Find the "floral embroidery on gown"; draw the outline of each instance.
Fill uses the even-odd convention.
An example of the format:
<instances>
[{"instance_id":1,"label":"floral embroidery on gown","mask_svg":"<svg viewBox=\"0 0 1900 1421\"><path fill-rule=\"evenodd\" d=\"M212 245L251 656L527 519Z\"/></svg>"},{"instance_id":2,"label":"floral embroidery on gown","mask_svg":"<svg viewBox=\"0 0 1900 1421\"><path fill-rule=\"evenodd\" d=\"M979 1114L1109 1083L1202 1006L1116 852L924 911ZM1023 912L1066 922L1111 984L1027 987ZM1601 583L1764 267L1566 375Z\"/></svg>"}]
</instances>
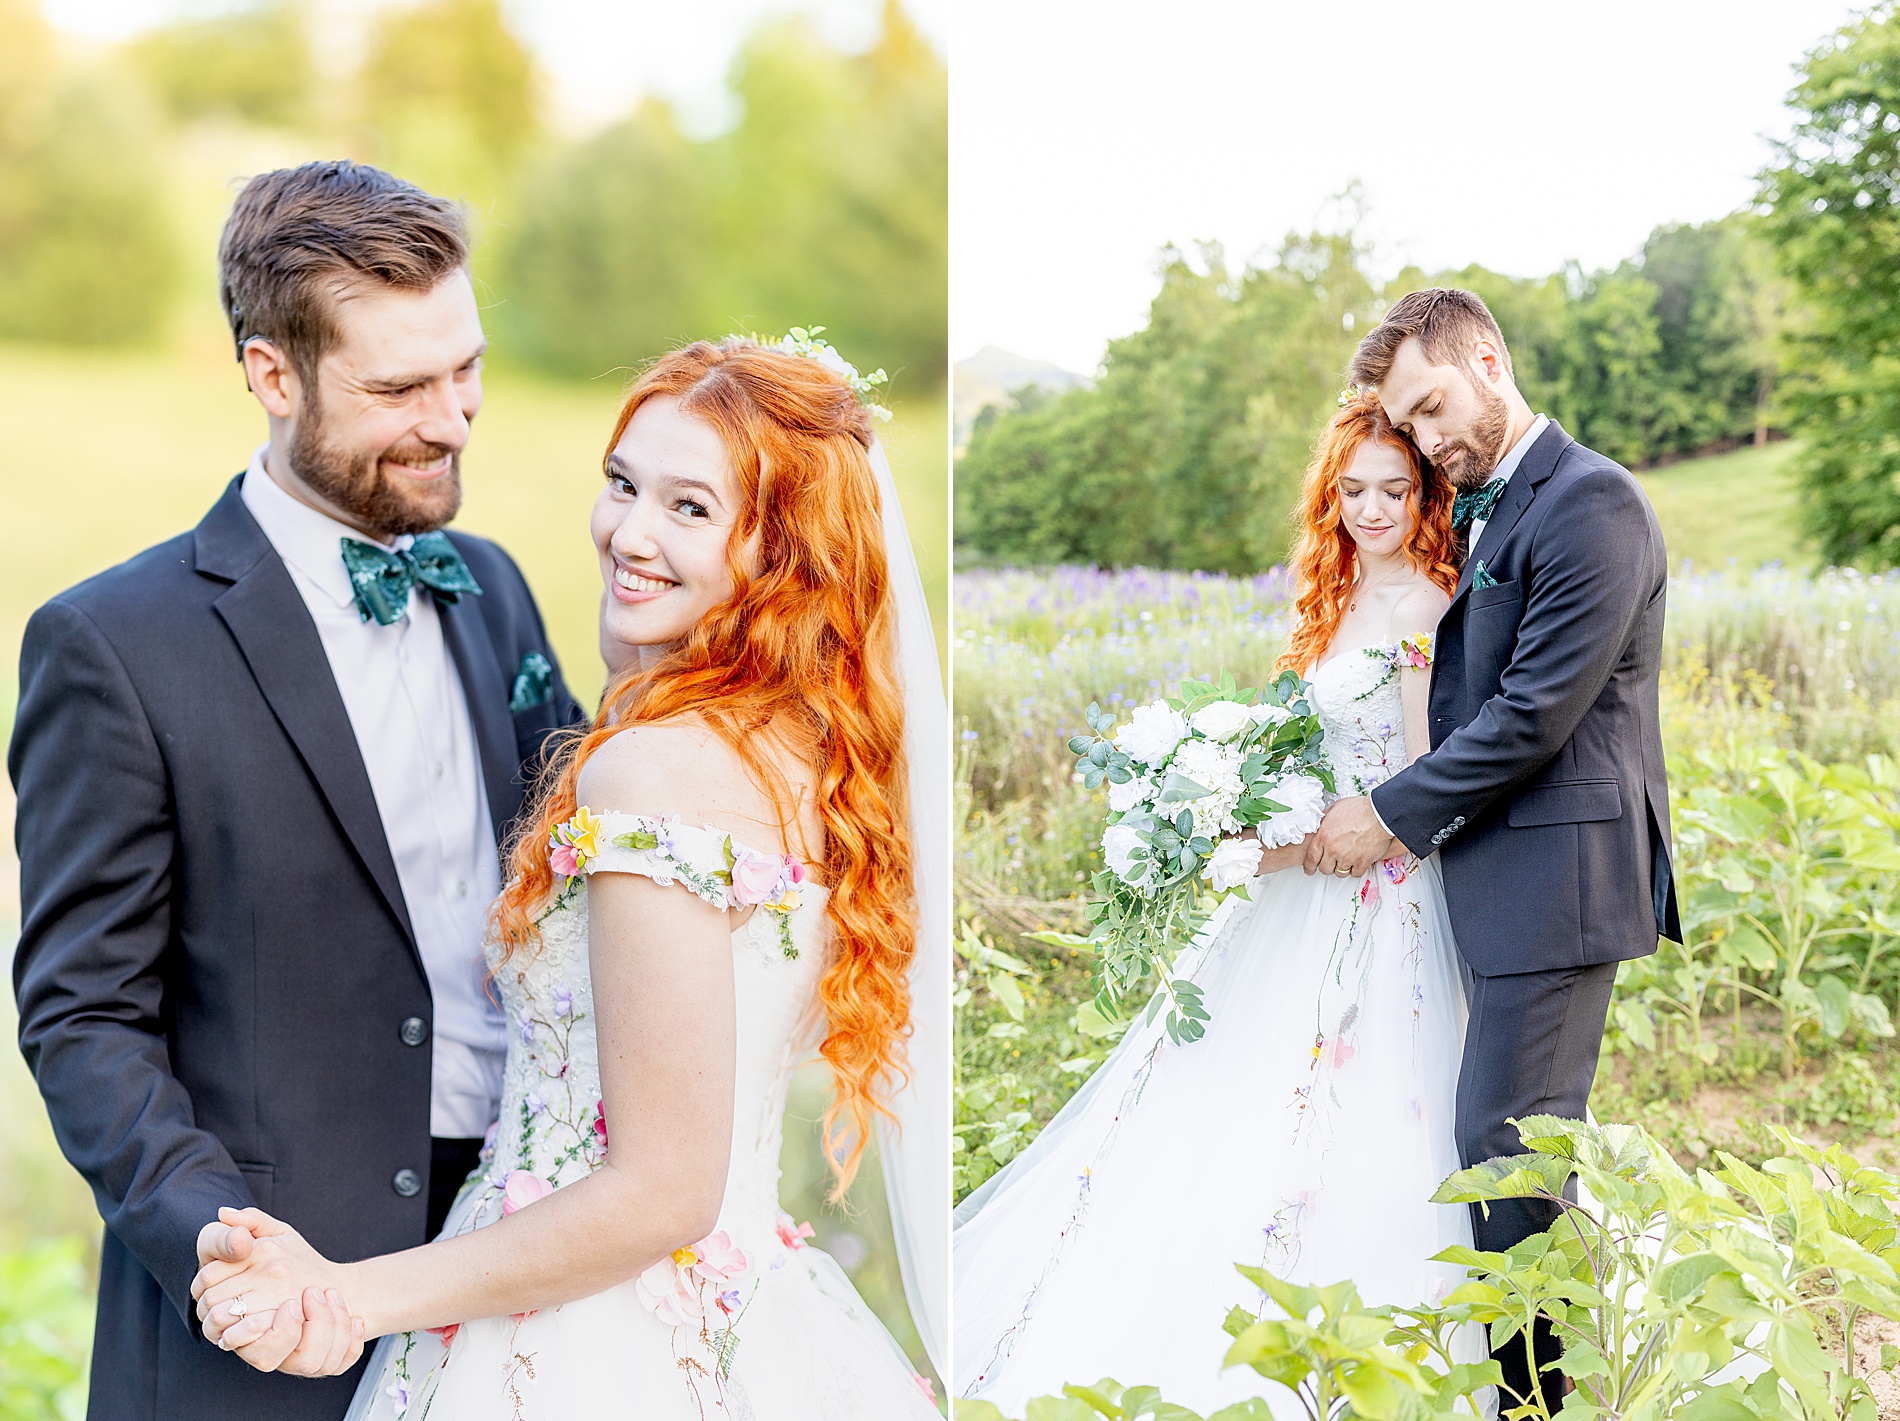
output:
<instances>
[{"instance_id":1,"label":"floral embroidery on gown","mask_svg":"<svg viewBox=\"0 0 1900 1421\"><path fill-rule=\"evenodd\" d=\"M738 1033L731 1163L716 1230L603 1293L540 1311L382 1339L349 1415L381 1421L534 1421L617 1415L660 1421L730 1418L765 1421L869 1421L938 1415L902 1352L829 1255L805 1242L813 1231L781 1211L777 1193L783 1117L792 1071L819 1041L822 1021L815 994L829 945L824 889L806 881L796 860L746 849L726 833L659 818L582 810L556 832L555 865L567 878L540 922L541 948L508 961L494 979L511 1029L500 1112L478 1171L464 1187L443 1228L446 1236L481 1228L598 1169L611 1146L602 1109L588 951L586 878L597 872L638 873L725 907L757 905L732 936Z\"/></svg>"},{"instance_id":2,"label":"floral embroidery on gown","mask_svg":"<svg viewBox=\"0 0 1900 1421\"><path fill-rule=\"evenodd\" d=\"M1213 1020L1201 1041L1174 1046L1161 1023L1131 1025L1113 1053L1027 1150L957 1209L954 1392L1019 1413L1026 1399L1103 1376L1160 1387L1166 1399L1203 1412L1261 1394L1289 1421L1304 1414L1292 1396L1244 1367L1222 1375L1223 1319L1232 1306L1278 1314L1232 1266L1246 1262L1310 1285L1353 1279L1368 1303L1401 1303L1441 1296L1464 1275L1430 1256L1471 1238L1466 1208L1428 1203L1439 1182L1458 1167L1453 1118L1466 1012L1462 965L1457 961L1435 860L1389 859L1358 881L1284 871L1253 880L1250 902L1230 898L1176 968L1203 988ZM1430 664L1429 636L1335 653L1313 672L1310 694L1340 794L1364 793L1406 764L1399 670Z\"/></svg>"}]
</instances>

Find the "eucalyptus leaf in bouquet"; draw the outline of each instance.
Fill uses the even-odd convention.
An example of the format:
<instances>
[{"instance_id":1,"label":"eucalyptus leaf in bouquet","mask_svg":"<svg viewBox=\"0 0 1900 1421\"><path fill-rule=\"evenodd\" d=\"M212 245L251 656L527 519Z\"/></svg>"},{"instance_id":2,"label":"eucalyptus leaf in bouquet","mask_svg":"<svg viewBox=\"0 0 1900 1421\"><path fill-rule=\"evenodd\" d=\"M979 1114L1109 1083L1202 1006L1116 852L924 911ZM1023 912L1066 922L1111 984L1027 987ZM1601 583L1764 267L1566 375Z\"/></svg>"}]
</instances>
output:
<instances>
[{"instance_id":1,"label":"eucalyptus leaf in bouquet","mask_svg":"<svg viewBox=\"0 0 1900 1421\"><path fill-rule=\"evenodd\" d=\"M1199 1039L1209 1019L1198 987L1171 974L1175 958L1205 925L1220 897L1234 891L1244 895L1263 848L1291 845L1316 829L1334 780L1323 756L1321 727L1306 698L1307 684L1290 670L1265 689L1241 688L1227 672L1214 681L1183 680L1177 696L1136 708L1124 725L1092 702L1086 714L1091 734L1069 740L1079 778L1090 789L1106 788L1110 810L1101 843L1107 868L1093 876L1092 931L1084 941L1096 951L1095 1002L1104 1017L1117 1018L1130 991L1153 972L1160 986L1149 1007L1150 1019L1166 1005L1168 1034L1177 1044ZM1251 829L1254 841L1237 838Z\"/></svg>"}]
</instances>

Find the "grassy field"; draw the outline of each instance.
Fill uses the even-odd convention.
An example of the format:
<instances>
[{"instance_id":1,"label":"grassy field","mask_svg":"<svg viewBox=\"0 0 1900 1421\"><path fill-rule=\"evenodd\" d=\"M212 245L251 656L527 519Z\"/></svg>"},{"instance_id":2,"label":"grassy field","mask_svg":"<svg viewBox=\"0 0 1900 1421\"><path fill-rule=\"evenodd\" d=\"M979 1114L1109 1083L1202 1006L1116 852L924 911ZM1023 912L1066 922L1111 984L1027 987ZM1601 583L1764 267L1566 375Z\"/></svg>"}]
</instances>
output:
<instances>
[{"instance_id":1,"label":"grassy field","mask_svg":"<svg viewBox=\"0 0 1900 1421\"><path fill-rule=\"evenodd\" d=\"M1795 441L1782 441L1688 461L1645 472L1638 475L1657 513L1674 567L1680 568L1685 559L1701 572L1733 565L1747 571L1771 560L1798 567L1811 566L1817 555L1811 543L1798 530L1797 496L1789 464L1799 447Z\"/></svg>"},{"instance_id":2,"label":"grassy field","mask_svg":"<svg viewBox=\"0 0 1900 1421\"><path fill-rule=\"evenodd\" d=\"M1115 714L1164 695L1182 678L1230 670L1245 684L1257 684L1286 640L1289 590L1280 569L1244 579L1190 572L1068 568L970 570L956 578L955 717L958 733L958 914L981 941L1015 956L1016 968L972 949L959 970L968 1005L958 1015L958 1191L971 1189L1022 1146L1101 1061L1107 1046L1075 1012L1089 994L1090 954L1032 940L1035 930L1087 931L1082 908L1106 806L1076 784L1065 745L1093 699ZM1670 589L1665 728L1680 809L1741 762L1797 750L1845 766L1900 753L1900 578L1843 571L1810 576L1815 551L1799 534L1790 462L1798 447L1784 441L1644 473L1677 572ZM1690 1156L1715 1141L1732 1144L1763 1119L1865 1135L1900 1127L1885 1102L1900 1098L1900 1056L1864 1039L1849 1051L1828 1037L1795 1079L1757 1083L1749 1033L1737 1029L1738 1046L1715 1070L1685 1069L1671 1049L1620 1054L1604 1083L1604 1107L1642 1118ZM1673 957L1630 992L1665 1018L1676 1012ZM1886 980L1878 963L1846 978L1862 989ZM1693 878L1706 851L1683 840L1685 874ZM998 995L990 984L1014 973L1015 987Z\"/></svg>"},{"instance_id":3,"label":"grassy field","mask_svg":"<svg viewBox=\"0 0 1900 1421\"><path fill-rule=\"evenodd\" d=\"M164 350L109 355L0 345L0 524L8 538L0 576L0 739L11 731L19 637L31 611L56 592L196 523L263 436L263 421L217 331L190 327ZM625 383L624 373L582 386L557 384L493 367L486 377L486 402L463 464L468 502L456 526L497 539L517 558L537 595L571 686L589 704L603 682L593 631L600 583L586 527L605 443ZM823 1082L806 1070L795 1088L784 1167L786 1205L818 1226L818 1242L837 1252L867 1297L922 1366L922 1357L902 1301L875 1162L841 1211L823 1206L824 1171L814 1122L823 1109ZM30 1077L16 1051L0 1048L0 1253L35 1239L97 1232L97 1220L86 1188L60 1157ZM947 636L947 430L944 398L903 400L899 392L896 419L883 431L943 647ZM11 942L18 930L18 878L12 843L10 786L0 780L0 942ZM14 1037L11 992L0 1007L0 1033Z\"/></svg>"}]
</instances>

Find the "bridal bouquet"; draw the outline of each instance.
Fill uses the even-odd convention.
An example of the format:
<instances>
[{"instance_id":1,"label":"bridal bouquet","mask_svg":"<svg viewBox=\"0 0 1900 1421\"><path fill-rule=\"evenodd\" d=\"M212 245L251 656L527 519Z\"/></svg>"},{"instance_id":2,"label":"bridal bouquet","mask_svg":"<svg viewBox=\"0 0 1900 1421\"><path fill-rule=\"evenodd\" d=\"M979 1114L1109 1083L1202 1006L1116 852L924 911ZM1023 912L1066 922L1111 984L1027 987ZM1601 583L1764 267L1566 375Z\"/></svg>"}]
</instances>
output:
<instances>
[{"instance_id":1,"label":"bridal bouquet","mask_svg":"<svg viewBox=\"0 0 1900 1421\"><path fill-rule=\"evenodd\" d=\"M1108 868L1094 877L1093 930L1086 941L1097 952L1096 1007L1107 1017L1117 1016L1127 991L1153 969L1161 984L1149 1007L1150 1017L1169 1003L1167 1030L1176 1043L1198 1040L1208 1019L1198 987L1168 975L1173 960L1210 916L1205 898L1238 890L1254 876L1261 848L1292 845L1317 828L1333 781L1321 753L1322 731L1305 698L1306 684L1290 670L1265 690L1239 689L1225 672L1217 682L1183 681L1177 697L1136 708L1123 726L1093 703L1086 714L1092 734L1069 740L1084 784L1092 789L1107 785L1110 812L1101 843ZM1259 842L1232 838L1251 828Z\"/></svg>"}]
</instances>

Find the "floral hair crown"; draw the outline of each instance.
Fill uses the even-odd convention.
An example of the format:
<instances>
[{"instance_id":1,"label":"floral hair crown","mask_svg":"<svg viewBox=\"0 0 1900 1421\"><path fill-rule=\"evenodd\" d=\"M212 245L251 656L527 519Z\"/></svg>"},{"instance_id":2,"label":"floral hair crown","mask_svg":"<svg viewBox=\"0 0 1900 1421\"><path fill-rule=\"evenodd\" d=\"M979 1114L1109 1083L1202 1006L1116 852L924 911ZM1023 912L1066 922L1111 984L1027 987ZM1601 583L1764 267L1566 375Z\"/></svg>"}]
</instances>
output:
<instances>
[{"instance_id":1,"label":"floral hair crown","mask_svg":"<svg viewBox=\"0 0 1900 1421\"><path fill-rule=\"evenodd\" d=\"M772 349L791 356L813 359L845 380L861 404L879 421L892 420L892 412L875 401L873 395L888 383L888 375L882 367L865 376L842 357L830 343L819 337L826 327L814 326L809 328L793 328L782 338L772 338L753 333L731 333L725 339L747 341L766 349Z\"/></svg>"}]
</instances>

